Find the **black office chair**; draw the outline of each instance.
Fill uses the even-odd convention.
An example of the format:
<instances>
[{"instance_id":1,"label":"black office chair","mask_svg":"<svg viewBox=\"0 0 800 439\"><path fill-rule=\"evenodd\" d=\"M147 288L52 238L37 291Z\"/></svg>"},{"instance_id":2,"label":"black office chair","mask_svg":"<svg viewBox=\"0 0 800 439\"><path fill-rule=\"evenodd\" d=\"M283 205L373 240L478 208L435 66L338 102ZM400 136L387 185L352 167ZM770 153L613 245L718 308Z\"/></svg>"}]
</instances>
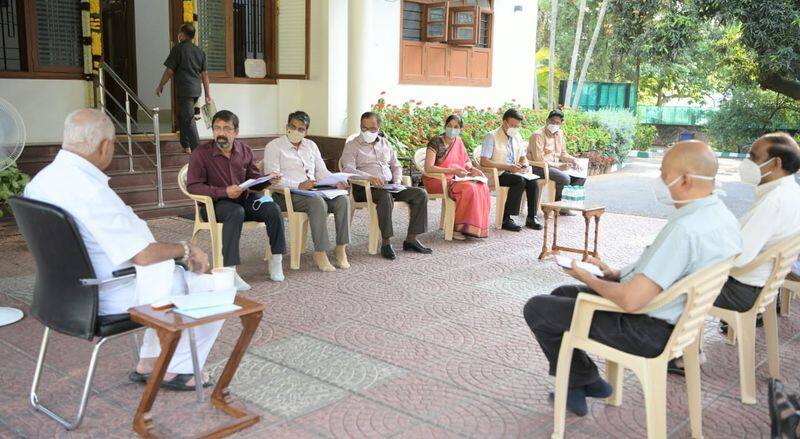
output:
<instances>
[{"instance_id":1,"label":"black office chair","mask_svg":"<svg viewBox=\"0 0 800 439\"><path fill-rule=\"evenodd\" d=\"M139 361L135 331L143 329L140 325L131 321L128 314L98 316L98 285L105 283L95 279L95 274L79 231L71 216L61 208L50 204L21 197L12 197L9 201L19 229L24 237L36 263L36 281L31 312L45 327L30 394L30 401L35 408L57 421L68 430L74 430L81 424L89 396L100 347L108 340L130 334L132 338L132 348L135 360ZM51 330L91 341L96 338L76 419L70 423L38 402L37 391ZM114 274L114 281L135 276L135 271L128 270Z\"/></svg>"}]
</instances>

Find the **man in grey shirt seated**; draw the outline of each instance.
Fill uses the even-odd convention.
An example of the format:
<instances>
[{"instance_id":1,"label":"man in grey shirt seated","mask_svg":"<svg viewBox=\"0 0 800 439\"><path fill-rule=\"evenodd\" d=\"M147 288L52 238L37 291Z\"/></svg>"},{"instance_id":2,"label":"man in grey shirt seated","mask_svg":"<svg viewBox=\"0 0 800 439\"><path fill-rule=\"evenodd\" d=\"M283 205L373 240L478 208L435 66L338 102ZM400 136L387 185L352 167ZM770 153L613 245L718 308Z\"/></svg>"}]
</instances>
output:
<instances>
[{"instance_id":1,"label":"man in grey shirt seated","mask_svg":"<svg viewBox=\"0 0 800 439\"><path fill-rule=\"evenodd\" d=\"M162 94L164 85L172 78L175 91L179 122L180 142L186 152L191 153L197 146L199 142L199 137L194 120L194 107L201 94L201 81L205 96L205 103L211 103L209 79L207 69L207 58L205 53L191 41L195 35L195 27L189 23L184 23L181 27L177 38L179 43L173 47L164 63L165 69L156 91L157 97Z\"/></svg>"},{"instance_id":2,"label":"man in grey shirt seated","mask_svg":"<svg viewBox=\"0 0 800 439\"><path fill-rule=\"evenodd\" d=\"M583 284L559 287L549 294L532 297L524 307L524 317L550 364L549 373L555 375L559 351L564 332L569 330L577 295L582 292L597 294L617 304L626 313L604 312L594 314L589 335L592 339L625 352L651 358L660 355L685 307L686 296L647 314L631 314L645 307L660 293L683 278L705 267L734 256L741 251L741 237L737 220L714 193L718 164L714 151L698 140L677 143L664 157L661 167L661 175L654 180L654 190L659 201L677 207L658 236L633 265L621 270L612 269L598 259L589 259L604 271L602 280L577 266L565 271ZM596 364L581 350L575 349L570 370L567 408L578 416L584 416L588 411L586 397L605 398L611 395L613 388L599 376Z\"/></svg>"}]
</instances>

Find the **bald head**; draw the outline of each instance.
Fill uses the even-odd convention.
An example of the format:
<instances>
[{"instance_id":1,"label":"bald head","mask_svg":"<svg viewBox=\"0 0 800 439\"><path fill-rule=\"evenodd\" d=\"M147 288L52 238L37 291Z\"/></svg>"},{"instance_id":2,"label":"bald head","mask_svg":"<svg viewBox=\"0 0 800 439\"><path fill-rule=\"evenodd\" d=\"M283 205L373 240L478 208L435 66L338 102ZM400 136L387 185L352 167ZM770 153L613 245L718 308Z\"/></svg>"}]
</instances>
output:
<instances>
[{"instance_id":1,"label":"bald head","mask_svg":"<svg viewBox=\"0 0 800 439\"><path fill-rule=\"evenodd\" d=\"M114 126L110 118L103 112L99 110L86 108L74 111L67 116L65 120L63 138L63 148L83 156L89 155L95 152L103 142L108 140L113 141L115 131Z\"/></svg>"},{"instance_id":2,"label":"bald head","mask_svg":"<svg viewBox=\"0 0 800 439\"><path fill-rule=\"evenodd\" d=\"M716 156L712 149L705 143L697 140L681 141L674 145L665 155L662 162L662 170L667 170L676 175L692 174L704 176L715 177L718 169L718 161Z\"/></svg>"}]
</instances>

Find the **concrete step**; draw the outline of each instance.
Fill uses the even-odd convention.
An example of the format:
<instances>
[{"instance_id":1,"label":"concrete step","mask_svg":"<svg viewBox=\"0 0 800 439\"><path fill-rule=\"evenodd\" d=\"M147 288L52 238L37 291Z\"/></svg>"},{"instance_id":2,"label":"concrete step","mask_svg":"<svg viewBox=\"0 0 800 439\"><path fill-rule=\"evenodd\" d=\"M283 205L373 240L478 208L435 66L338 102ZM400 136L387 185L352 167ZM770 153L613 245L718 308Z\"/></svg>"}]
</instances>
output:
<instances>
[{"instance_id":1,"label":"concrete step","mask_svg":"<svg viewBox=\"0 0 800 439\"><path fill-rule=\"evenodd\" d=\"M184 200L180 200L165 202L165 206L159 208L156 203L148 203L132 206L135 213L140 217L144 219L163 218L163 217L185 215L194 213L194 203L190 200L184 198Z\"/></svg>"},{"instance_id":2,"label":"concrete step","mask_svg":"<svg viewBox=\"0 0 800 439\"><path fill-rule=\"evenodd\" d=\"M148 185L156 185L157 179L155 170L143 170L130 173L126 170L120 171L105 172L110 178L109 184L112 189L116 190L121 189L126 187ZM179 167L171 167L169 168L162 168L162 181L165 187L173 184L177 185L177 175L181 168Z\"/></svg>"},{"instance_id":3,"label":"concrete step","mask_svg":"<svg viewBox=\"0 0 800 439\"><path fill-rule=\"evenodd\" d=\"M132 186L115 189L115 191L126 204L132 206L144 204L148 204L157 203L158 199L158 193L155 185L142 185L138 186ZM167 202L188 200L187 198L180 190L176 183L175 185L165 185L163 191L164 201Z\"/></svg>"}]
</instances>

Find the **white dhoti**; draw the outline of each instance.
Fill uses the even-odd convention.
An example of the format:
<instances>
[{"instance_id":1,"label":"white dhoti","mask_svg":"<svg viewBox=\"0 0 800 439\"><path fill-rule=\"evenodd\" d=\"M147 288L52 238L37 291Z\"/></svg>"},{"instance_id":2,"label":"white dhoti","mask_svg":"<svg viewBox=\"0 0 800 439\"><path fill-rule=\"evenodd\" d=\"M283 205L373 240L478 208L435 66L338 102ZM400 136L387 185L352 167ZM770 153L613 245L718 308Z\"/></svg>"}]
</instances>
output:
<instances>
[{"instance_id":1,"label":"white dhoti","mask_svg":"<svg viewBox=\"0 0 800 439\"><path fill-rule=\"evenodd\" d=\"M171 295L185 294L213 289L213 281L210 275L199 275L185 271L182 267L176 266L172 260L148 266L136 266L137 274L136 279L117 283L105 291L101 286L99 315L127 313L129 308L144 304L150 304ZM224 322L218 321L194 328L198 360L202 369ZM167 370L167 373L190 374L194 372L191 354L189 335L184 331ZM145 329L140 354L140 358L154 358L160 355L160 344L156 331L152 329Z\"/></svg>"}]
</instances>

